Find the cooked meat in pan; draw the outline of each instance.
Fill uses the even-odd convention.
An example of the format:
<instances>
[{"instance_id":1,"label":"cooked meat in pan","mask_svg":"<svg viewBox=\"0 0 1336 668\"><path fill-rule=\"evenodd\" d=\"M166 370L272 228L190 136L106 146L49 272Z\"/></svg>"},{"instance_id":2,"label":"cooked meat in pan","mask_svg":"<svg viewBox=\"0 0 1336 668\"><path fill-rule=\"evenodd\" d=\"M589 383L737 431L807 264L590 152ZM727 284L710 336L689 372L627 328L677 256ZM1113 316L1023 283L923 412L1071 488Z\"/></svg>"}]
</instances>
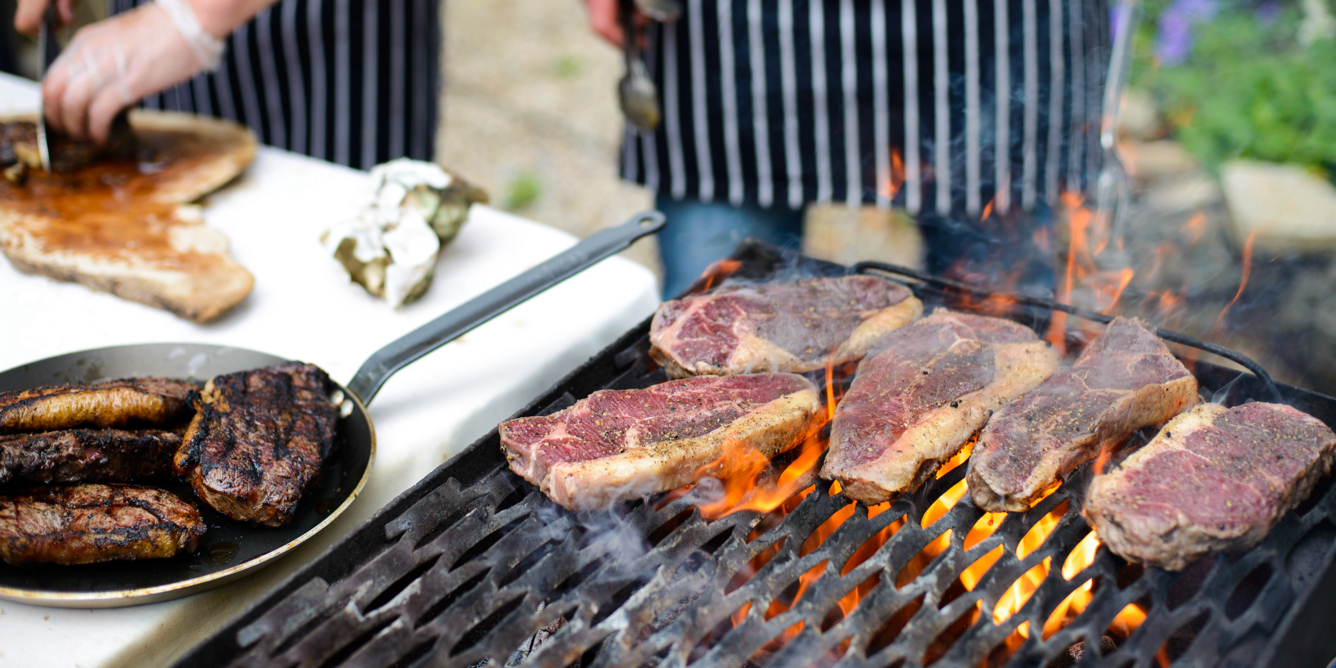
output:
<instances>
[{"instance_id":1,"label":"cooked meat in pan","mask_svg":"<svg viewBox=\"0 0 1336 668\"><path fill-rule=\"evenodd\" d=\"M320 368L308 364L295 362L219 376L208 382L198 396L197 411L174 458L175 469L208 505L232 518L268 526L282 526L291 520L303 491L318 477L323 463L331 453L339 408L329 398L334 385Z\"/></svg>"},{"instance_id":2,"label":"cooked meat in pan","mask_svg":"<svg viewBox=\"0 0 1336 668\"><path fill-rule=\"evenodd\" d=\"M192 413L187 397L199 387L188 381L147 377L112 380L98 383L73 384L0 393L0 434L88 427L109 428L131 425L158 426L184 422Z\"/></svg>"},{"instance_id":3,"label":"cooked meat in pan","mask_svg":"<svg viewBox=\"0 0 1336 668\"><path fill-rule=\"evenodd\" d=\"M913 489L959 451L997 409L1036 387L1056 370L1060 356L1029 329L1010 320L938 310L930 316L892 332L876 343L859 366L849 391L836 409L828 453L820 475L839 482L847 496L873 506Z\"/></svg>"},{"instance_id":4,"label":"cooked meat in pan","mask_svg":"<svg viewBox=\"0 0 1336 668\"><path fill-rule=\"evenodd\" d=\"M1164 422L1197 402L1197 381L1145 322L1117 317L1097 338L1090 342L1071 368L1055 375L1026 396L1002 408L988 421L973 450L966 479L975 505L990 512L1008 511L1023 512L1077 466L1097 456L1102 450L1122 444L1135 430Z\"/></svg>"},{"instance_id":5,"label":"cooked meat in pan","mask_svg":"<svg viewBox=\"0 0 1336 668\"><path fill-rule=\"evenodd\" d=\"M875 276L861 275L838 278L809 278L794 282L744 286L729 286L661 304L653 320L650 335L652 356L675 378L701 374L726 375L759 372L807 372L821 369L831 362L838 365L859 360L875 339L917 318L922 312L921 302L903 285Z\"/></svg>"},{"instance_id":6,"label":"cooked meat in pan","mask_svg":"<svg viewBox=\"0 0 1336 668\"><path fill-rule=\"evenodd\" d=\"M142 482L173 478L172 457L183 441L181 432L158 430L133 431L119 430L73 429L39 433L0 436L0 484L19 482L40 484L86 482Z\"/></svg>"},{"instance_id":7,"label":"cooked meat in pan","mask_svg":"<svg viewBox=\"0 0 1336 668\"><path fill-rule=\"evenodd\" d=\"M602 390L553 415L517 419L500 424L500 437L511 469L540 488L550 499L572 511L604 508L615 502L677 488L704 476L727 477L738 458L729 456L737 448L753 449L769 458L800 443L821 406L814 385L802 376L790 374L761 374L724 377L705 376L667 382L642 390Z\"/></svg>"},{"instance_id":8,"label":"cooked meat in pan","mask_svg":"<svg viewBox=\"0 0 1336 668\"><path fill-rule=\"evenodd\" d=\"M1217 404L1201 404L1168 422L1155 438L1107 474L1096 476L1089 489L1083 513L1101 541L1118 555L1173 571L1181 570L1198 557L1225 550L1248 549L1259 543L1283 515L1307 498L1319 478L1329 473L1336 450L1336 435L1326 424L1293 408L1279 404L1251 403L1229 409Z\"/></svg>"},{"instance_id":9,"label":"cooked meat in pan","mask_svg":"<svg viewBox=\"0 0 1336 668\"><path fill-rule=\"evenodd\" d=\"M121 485L86 484L74 486L32 489L9 496L0 496L0 559L12 565L44 563L67 565L130 559L166 558L195 551L207 528L195 507L164 490Z\"/></svg>"}]
</instances>

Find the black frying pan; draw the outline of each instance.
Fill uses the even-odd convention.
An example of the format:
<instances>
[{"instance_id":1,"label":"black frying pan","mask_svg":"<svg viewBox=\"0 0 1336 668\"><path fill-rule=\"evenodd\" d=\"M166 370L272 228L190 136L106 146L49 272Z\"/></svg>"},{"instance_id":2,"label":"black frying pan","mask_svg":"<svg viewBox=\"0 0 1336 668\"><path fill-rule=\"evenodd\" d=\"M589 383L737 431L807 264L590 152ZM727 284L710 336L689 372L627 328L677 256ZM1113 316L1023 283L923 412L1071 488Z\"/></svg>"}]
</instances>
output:
<instances>
[{"instance_id":1,"label":"black frying pan","mask_svg":"<svg viewBox=\"0 0 1336 668\"><path fill-rule=\"evenodd\" d=\"M117 607L166 600L216 586L263 565L311 537L348 507L366 482L375 451L375 431L365 406L390 376L404 366L522 302L664 227L663 214L652 212L639 214L620 226L602 230L556 256L447 313L377 351L360 368L346 388L340 387L342 408L334 459L326 464L318 486L305 492L292 523L280 528L263 528L230 519L198 503L208 529L197 554L175 558L69 566L12 567L0 561L0 599L62 607ZM0 372L0 392L39 386L137 376L162 376L206 380L216 375L276 364L288 360L261 352L215 345L167 343L106 347L47 358ZM195 497L187 484L165 485L187 500Z\"/></svg>"}]
</instances>

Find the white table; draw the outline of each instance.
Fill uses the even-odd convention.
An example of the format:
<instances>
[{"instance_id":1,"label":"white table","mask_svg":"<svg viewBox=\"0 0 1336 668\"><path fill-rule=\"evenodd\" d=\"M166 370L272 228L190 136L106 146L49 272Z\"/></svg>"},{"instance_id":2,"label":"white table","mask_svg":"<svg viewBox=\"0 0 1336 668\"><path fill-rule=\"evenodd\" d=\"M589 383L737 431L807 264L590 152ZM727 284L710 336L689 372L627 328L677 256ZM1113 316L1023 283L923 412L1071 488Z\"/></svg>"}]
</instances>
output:
<instances>
[{"instance_id":1,"label":"white table","mask_svg":"<svg viewBox=\"0 0 1336 668\"><path fill-rule=\"evenodd\" d=\"M112 345L152 342L224 343L315 363L345 384L369 354L403 334L575 243L571 235L486 207L476 206L459 236L442 254L432 288L421 301L397 311L364 292L322 248L317 237L331 223L349 215L366 190L364 173L264 147L242 178L207 198L205 221L231 238L233 257L255 275L255 290L242 304L213 324L200 326L161 311L76 285L24 274L0 259L0 369L65 352ZM211 591L168 602L129 608L89 610L47 608L0 601L0 666L149 666L166 664L204 638L441 463L457 453L652 312L658 302L653 274L639 265L614 256L421 359L391 378L370 407L379 446L370 481L352 507L319 535L265 569ZM0 115L36 109L37 88L30 82L0 74Z\"/></svg>"}]
</instances>

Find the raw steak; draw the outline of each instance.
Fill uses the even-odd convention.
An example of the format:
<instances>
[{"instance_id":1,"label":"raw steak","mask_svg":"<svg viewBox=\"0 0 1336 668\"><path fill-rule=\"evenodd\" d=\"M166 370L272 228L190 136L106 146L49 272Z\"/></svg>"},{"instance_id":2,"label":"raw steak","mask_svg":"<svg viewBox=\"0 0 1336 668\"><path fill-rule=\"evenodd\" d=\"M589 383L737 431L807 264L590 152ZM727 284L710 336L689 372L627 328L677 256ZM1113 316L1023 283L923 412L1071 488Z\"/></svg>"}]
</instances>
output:
<instances>
[{"instance_id":1,"label":"raw steak","mask_svg":"<svg viewBox=\"0 0 1336 668\"><path fill-rule=\"evenodd\" d=\"M51 563L66 565L129 559L167 558L182 552L193 553L207 528L195 507L165 490L121 485L88 484L68 487L38 488L10 496L0 496L0 559L10 564Z\"/></svg>"},{"instance_id":2,"label":"raw steak","mask_svg":"<svg viewBox=\"0 0 1336 668\"><path fill-rule=\"evenodd\" d=\"M163 425L186 420L193 414L187 397L199 387L188 381L145 377L113 380L102 382L43 387L20 391L0 392L0 434L63 429L78 427L119 427L127 425Z\"/></svg>"},{"instance_id":3,"label":"raw steak","mask_svg":"<svg viewBox=\"0 0 1336 668\"><path fill-rule=\"evenodd\" d=\"M961 448L998 408L1036 387L1056 370L1059 355L1029 329L1012 321L939 309L930 316L887 335L873 346L858 368L854 382L835 412L830 449L820 475L840 482L845 495L873 506L914 488Z\"/></svg>"},{"instance_id":4,"label":"raw steak","mask_svg":"<svg viewBox=\"0 0 1336 668\"><path fill-rule=\"evenodd\" d=\"M555 414L511 420L500 425L500 437L512 470L539 487L550 499L572 511L603 508L617 501L677 488L705 476L728 476L733 448L752 448L769 458L802 441L820 407L816 388L806 378L792 374L763 374L722 377L707 376L670 381L642 390L601 390Z\"/></svg>"},{"instance_id":5,"label":"raw steak","mask_svg":"<svg viewBox=\"0 0 1336 668\"><path fill-rule=\"evenodd\" d=\"M1092 480L1083 512L1100 540L1118 555L1174 571L1182 569L1199 556L1229 549L1248 549L1259 543L1286 512L1294 508L1308 496L1319 478L1329 473L1336 450L1336 435L1326 424L1291 407L1275 404L1251 403L1229 409L1217 404L1201 404L1170 421L1151 442L1128 457L1115 470Z\"/></svg>"},{"instance_id":6,"label":"raw steak","mask_svg":"<svg viewBox=\"0 0 1336 668\"><path fill-rule=\"evenodd\" d=\"M922 305L905 286L878 277L860 275L837 278L810 278L793 282L746 286L728 286L704 294L662 303L651 325L651 355L675 378L697 375L727 375L757 372L805 372L823 369L830 361L837 365L858 360L875 340L922 315Z\"/></svg>"},{"instance_id":7,"label":"raw steak","mask_svg":"<svg viewBox=\"0 0 1336 668\"><path fill-rule=\"evenodd\" d=\"M1079 465L1097 456L1105 447L1116 447L1138 429L1164 422L1197 402L1197 381L1143 321L1117 318L1088 345L1071 368L1054 376L1031 393L998 411L985 426L971 455L967 477L969 489L976 506L984 510L1022 512Z\"/></svg>"},{"instance_id":8,"label":"raw steak","mask_svg":"<svg viewBox=\"0 0 1336 668\"><path fill-rule=\"evenodd\" d=\"M319 475L324 462L332 451L338 408L328 397L334 386L323 370L309 364L293 362L215 377L201 390L196 413L173 460L175 469L207 504L231 518L277 528L290 522L302 493Z\"/></svg>"},{"instance_id":9,"label":"raw steak","mask_svg":"<svg viewBox=\"0 0 1336 668\"><path fill-rule=\"evenodd\" d=\"M181 432L154 430L142 431L73 429L48 432L0 437L0 484L21 481L40 484L82 482L138 482L161 479L169 479L173 476L172 457L183 441Z\"/></svg>"}]
</instances>

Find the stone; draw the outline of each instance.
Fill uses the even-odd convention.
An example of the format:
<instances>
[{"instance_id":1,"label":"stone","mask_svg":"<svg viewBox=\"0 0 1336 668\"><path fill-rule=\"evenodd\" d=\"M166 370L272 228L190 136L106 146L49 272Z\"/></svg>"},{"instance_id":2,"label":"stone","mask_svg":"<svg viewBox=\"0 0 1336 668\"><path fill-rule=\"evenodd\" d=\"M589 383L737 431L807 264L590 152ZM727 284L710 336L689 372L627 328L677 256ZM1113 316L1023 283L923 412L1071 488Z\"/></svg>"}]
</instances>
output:
<instances>
[{"instance_id":1,"label":"stone","mask_svg":"<svg viewBox=\"0 0 1336 668\"><path fill-rule=\"evenodd\" d=\"M1226 163L1221 170L1225 195L1232 218L1232 234L1240 244L1251 234L1255 236L1254 247L1259 252L1329 252L1336 249L1336 187L1298 166L1237 160Z\"/></svg>"},{"instance_id":2,"label":"stone","mask_svg":"<svg viewBox=\"0 0 1336 668\"><path fill-rule=\"evenodd\" d=\"M1172 140L1159 140L1142 143L1125 142L1119 145L1120 154L1129 175L1143 182L1152 182L1181 176L1200 171L1200 162L1185 150L1180 143Z\"/></svg>"},{"instance_id":3,"label":"stone","mask_svg":"<svg viewBox=\"0 0 1336 668\"><path fill-rule=\"evenodd\" d=\"M1119 119L1119 134L1122 139L1137 142L1143 142L1161 135L1163 131L1163 123L1153 100L1148 92L1140 90L1128 90L1123 99Z\"/></svg>"},{"instance_id":4,"label":"stone","mask_svg":"<svg viewBox=\"0 0 1336 668\"><path fill-rule=\"evenodd\" d=\"M1203 172L1196 172L1171 180L1158 183L1146 192L1145 199L1147 206L1160 213L1177 213L1203 209L1219 202L1222 197L1221 188L1215 181Z\"/></svg>"}]
</instances>

